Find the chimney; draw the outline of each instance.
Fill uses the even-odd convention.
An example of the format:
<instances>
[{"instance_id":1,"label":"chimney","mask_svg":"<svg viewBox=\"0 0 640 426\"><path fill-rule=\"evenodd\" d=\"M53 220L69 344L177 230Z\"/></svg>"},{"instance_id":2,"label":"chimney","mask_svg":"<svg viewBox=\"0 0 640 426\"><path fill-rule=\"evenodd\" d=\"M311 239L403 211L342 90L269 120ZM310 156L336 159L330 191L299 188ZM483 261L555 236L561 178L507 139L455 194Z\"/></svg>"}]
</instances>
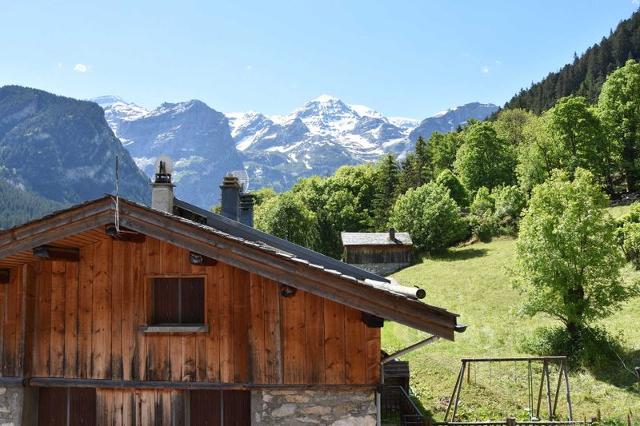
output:
<instances>
[{"instance_id":1,"label":"chimney","mask_svg":"<svg viewBox=\"0 0 640 426\"><path fill-rule=\"evenodd\" d=\"M239 216L240 198L240 185L237 176L227 175L224 176L222 185L220 186L221 190L221 214L226 217L236 221L238 221Z\"/></svg>"},{"instance_id":2,"label":"chimney","mask_svg":"<svg viewBox=\"0 0 640 426\"><path fill-rule=\"evenodd\" d=\"M395 241L396 239L396 230L393 228L389 228L389 238L391 241Z\"/></svg>"},{"instance_id":3,"label":"chimney","mask_svg":"<svg viewBox=\"0 0 640 426\"><path fill-rule=\"evenodd\" d=\"M170 165L167 160L160 159L157 165L154 182L151 184L152 188L152 197L151 208L157 210L172 214L174 198L173 191L174 186L171 181Z\"/></svg>"},{"instance_id":4,"label":"chimney","mask_svg":"<svg viewBox=\"0 0 640 426\"><path fill-rule=\"evenodd\" d=\"M239 221L246 226L253 227L253 214L254 198L253 194L244 192L240 194L240 208Z\"/></svg>"}]
</instances>

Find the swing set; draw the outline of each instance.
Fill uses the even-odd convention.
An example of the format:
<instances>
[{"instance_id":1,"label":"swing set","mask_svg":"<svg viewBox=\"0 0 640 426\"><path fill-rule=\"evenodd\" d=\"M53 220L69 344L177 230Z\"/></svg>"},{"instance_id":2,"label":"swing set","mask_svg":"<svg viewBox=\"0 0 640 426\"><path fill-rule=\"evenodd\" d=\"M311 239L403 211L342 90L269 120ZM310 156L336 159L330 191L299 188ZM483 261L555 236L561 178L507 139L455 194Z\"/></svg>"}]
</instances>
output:
<instances>
[{"instance_id":1,"label":"swing set","mask_svg":"<svg viewBox=\"0 0 640 426\"><path fill-rule=\"evenodd\" d=\"M506 370L502 365L506 363L513 363L513 380L515 385L517 378L517 367L523 364L526 368L526 385L527 389L529 421L536 422L541 421L543 397L546 401L546 412L549 423L545 420L543 424L554 424L557 420L557 410L562 386L564 385L566 399L568 419L563 421L562 424L574 424L568 373L568 365L566 356L548 356L544 357L480 358L462 358L461 366L451 398L448 405L443 424L465 424L456 420L458 412L460 397L465 379L469 386L472 382L472 366L477 380L477 371L481 365L487 365L489 374L489 387L493 387L493 364L499 364L502 372ZM552 394L552 384L551 371L553 366L557 366L557 381L554 387L556 392ZM539 383L536 396L535 388L538 379ZM540 372L539 379L535 378L539 370ZM541 368L536 367L541 364Z\"/></svg>"}]
</instances>

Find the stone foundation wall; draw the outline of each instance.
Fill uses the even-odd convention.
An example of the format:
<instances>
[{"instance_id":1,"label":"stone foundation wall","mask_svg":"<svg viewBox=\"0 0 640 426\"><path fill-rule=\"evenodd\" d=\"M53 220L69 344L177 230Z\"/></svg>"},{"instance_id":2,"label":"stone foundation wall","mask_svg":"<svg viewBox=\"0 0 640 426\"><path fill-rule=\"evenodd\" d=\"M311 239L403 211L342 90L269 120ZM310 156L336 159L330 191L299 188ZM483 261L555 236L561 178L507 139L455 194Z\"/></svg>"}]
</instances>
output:
<instances>
[{"instance_id":1,"label":"stone foundation wall","mask_svg":"<svg viewBox=\"0 0 640 426\"><path fill-rule=\"evenodd\" d=\"M314 424L340 426L376 426L376 416L375 392L371 390L356 390L327 391L293 390L273 390L253 391L251 398L252 425L310 425Z\"/></svg>"},{"instance_id":2,"label":"stone foundation wall","mask_svg":"<svg viewBox=\"0 0 640 426\"><path fill-rule=\"evenodd\" d=\"M17 426L22 425L22 412L24 392L24 387L0 387L0 426Z\"/></svg>"}]
</instances>

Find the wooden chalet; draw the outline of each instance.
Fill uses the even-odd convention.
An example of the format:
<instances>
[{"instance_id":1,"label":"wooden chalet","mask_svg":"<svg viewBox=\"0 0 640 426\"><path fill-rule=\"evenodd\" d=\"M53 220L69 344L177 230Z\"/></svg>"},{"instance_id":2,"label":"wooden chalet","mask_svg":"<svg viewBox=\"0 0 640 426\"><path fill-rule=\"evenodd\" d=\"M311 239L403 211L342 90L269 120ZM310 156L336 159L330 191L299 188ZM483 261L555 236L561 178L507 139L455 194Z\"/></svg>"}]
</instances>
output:
<instances>
[{"instance_id":1,"label":"wooden chalet","mask_svg":"<svg viewBox=\"0 0 640 426\"><path fill-rule=\"evenodd\" d=\"M376 424L376 391L381 381L380 328L386 318L452 341L457 327L456 315L417 300L411 290L403 290L386 279L261 232L252 227L252 201L232 177L222 183L223 215L211 213L174 198L170 175L159 173L153 186L153 208L110 196L84 203L0 233L0 422L27 425L218 425L331 423L342 420L348 424Z\"/></svg>"},{"instance_id":2,"label":"wooden chalet","mask_svg":"<svg viewBox=\"0 0 640 426\"><path fill-rule=\"evenodd\" d=\"M413 251L413 243L410 234L406 232L397 232L391 227L388 232L342 232L341 237L344 250L343 257L347 263L354 265L371 272L382 275L387 275L411 264Z\"/></svg>"}]
</instances>

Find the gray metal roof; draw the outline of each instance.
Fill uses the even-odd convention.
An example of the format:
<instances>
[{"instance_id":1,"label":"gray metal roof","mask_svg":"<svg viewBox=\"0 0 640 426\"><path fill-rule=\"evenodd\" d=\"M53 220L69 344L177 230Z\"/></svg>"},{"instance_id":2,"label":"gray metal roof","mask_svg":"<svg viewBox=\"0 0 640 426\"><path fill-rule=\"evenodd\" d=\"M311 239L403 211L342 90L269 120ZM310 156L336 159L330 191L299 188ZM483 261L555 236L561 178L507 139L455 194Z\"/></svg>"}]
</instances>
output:
<instances>
[{"instance_id":1,"label":"gray metal roof","mask_svg":"<svg viewBox=\"0 0 640 426\"><path fill-rule=\"evenodd\" d=\"M367 245L382 246L397 246L401 245L412 246L413 244L409 233L405 232L395 232L395 238L391 239L389 232L375 233L346 232L342 232L341 235L343 246Z\"/></svg>"},{"instance_id":2,"label":"gray metal roof","mask_svg":"<svg viewBox=\"0 0 640 426\"><path fill-rule=\"evenodd\" d=\"M239 222L209 211L200 208L175 198L173 205L206 218L206 225L231 236L260 247L268 251L274 252L304 263L308 263L319 268L358 280L367 279L389 283L389 279L375 274L290 242L245 225Z\"/></svg>"}]
</instances>

